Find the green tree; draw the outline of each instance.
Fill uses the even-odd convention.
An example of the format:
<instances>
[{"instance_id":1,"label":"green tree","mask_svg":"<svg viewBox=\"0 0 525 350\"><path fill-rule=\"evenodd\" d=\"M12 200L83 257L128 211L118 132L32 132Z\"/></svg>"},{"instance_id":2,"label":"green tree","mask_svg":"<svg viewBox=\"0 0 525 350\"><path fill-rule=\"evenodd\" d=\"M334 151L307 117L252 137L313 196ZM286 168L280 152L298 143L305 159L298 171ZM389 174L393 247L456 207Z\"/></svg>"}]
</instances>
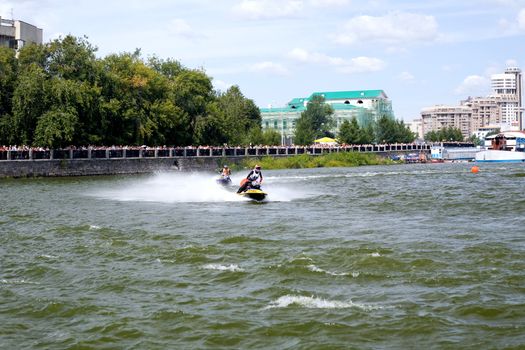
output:
<instances>
[{"instance_id":1,"label":"green tree","mask_svg":"<svg viewBox=\"0 0 525 350\"><path fill-rule=\"evenodd\" d=\"M14 50L8 49L10 48L0 47L0 118L5 115L10 113L12 109L12 99L16 81L17 73L17 64Z\"/></svg>"},{"instance_id":2,"label":"green tree","mask_svg":"<svg viewBox=\"0 0 525 350\"><path fill-rule=\"evenodd\" d=\"M270 145L272 146L281 145L281 134L279 131L272 129L266 129L262 134L262 144L265 145Z\"/></svg>"},{"instance_id":3,"label":"green tree","mask_svg":"<svg viewBox=\"0 0 525 350\"><path fill-rule=\"evenodd\" d=\"M383 143L395 143L397 138L397 129L395 120L385 115L383 115L378 119L376 127L376 132L377 142L382 144Z\"/></svg>"},{"instance_id":4,"label":"green tree","mask_svg":"<svg viewBox=\"0 0 525 350\"><path fill-rule=\"evenodd\" d=\"M148 61L148 66L161 75L165 77L170 80L173 80L179 75L186 70L182 64L178 60L168 59L164 60L159 58L156 56L151 56Z\"/></svg>"},{"instance_id":5,"label":"green tree","mask_svg":"<svg viewBox=\"0 0 525 350\"><path fill-rule=\"evenodd\" d=\"M347 119L342 123L339 130L338 139L339 143L352 144L359 144L361 140L361 136L362 132L355 117L353 117L350 123Z\"/></svg>"},{"instance_id":6,"label":"green tree","mask_svg":"<svg viewBox=\"0 0 525 350\"><path fill-rule=\"evenodd\" d=\"M82 38L78 38L68 34L66 37L54 40L48 44L47 72L51 75L70 80L77 80L93 82L97 79L95 68L94 70L95 60L95 52L98 50L88 42L86 37Z\"/></svg>"},{"instance_id":7,"label":"green tree","mask_svg":"<svg viewBox=\"0 0 525 350\"><path fill-rule=\"evenodd\" d=\"M251 128L250 128L243 143L245 145L250 145L248 144L255 145L261 145L265 143L265 142L261 128L262 127L255 126Z\"/></svg>"},{"instance_id":8,"label":"green tree","mask_svg":"<svg viewBox=\"0 0 525 350\"><path fill-rule=\"evenodd\" d=\"M372 123L368 123L364 128L361 128L360 137L358 143L359 144L370 144L374 143L375 139L375 133L374 128Z\"/></svg>"},{"instance_id":9,"label":"green tree","mask_svg":"<svg viewBox=\"0 0 525 350\"><path fill-rule=\"evenodd\" d=\"M219 107L224 113L225 117L223 123L225 124L228 135L228 143L235 145L241 144L245 138L246 133L253 127L261 128L261 116L258 108L253 101L253 100L245 98L238 86L232 86L224 93L218 93L218 99Z\"/></svg>"},{"instance_id":10,"label":"green tree","mask_svg":"<svg viewBox=\"0 0 525 350\"><path fill-rule=\"evenodd\" d=\"M110 144L129 144L142 145L159 136L154 133L158 131L157 116L152 114L152 105L165 94L168 87L166 79L144 64L138 51L132 54L128 53L117 55L111 55L105 58L103 64L104 75L102 79L102 100L100 108L103 121L102 125L104 129L103 136L103 141Z\"/></svg>"},{"instance_id":11,"label":"green tree","mask_svg":"<svg viewBox=\"0 0 525 350\"><path fill-rule=\"evenodd\" d=\"M472 134L468 139L468 141L473 143L475 146L479 146L483 145L483 140L479 138L474 134Z\"/></svg>"},{"instance_id":12,"label":"green tree","mask_svg":"<svg viewBox=\"0 0 525 350\"><path fill-rule=\"evenodd\" d=\"M378 119L376 127L376 135L378 143L410 143L414 141L416 136L410 130L404 123L405 122L393 119L387 115L383 115Z\"/></svg>"},{"instance_id":13,"label":"green tree","mask_svg":"<svg viewBox=\"0 0 525 350\"><path fill-rule=\"evenodd\" d=\"M182 108L187 114L188 122L187 126L188 139L186 144L196 143L196 132L197 120L200 118L206 118L207 104L214 100L213 91L213 87L210 78L204 72L196 70L187 70L178 75L175 79L172 91L174 103Z\"/></svg>"},{"instance_id":14,"label":"green tree","mask_svg":"<svg viewBox=\"0 0 525 350\"><path fill-rule=\"evenodd\" d=\"M405 143L413 143L416 138L416 134L411 131L409 127L405 125L403 121L396 121L397 134L397 138L398 137L396 142Z\"/></svg>"},{"instance_id":15,"label":"green tree","mask_svg":"<svg viewBox=\"0 0 525 350\"><path fill-rule=\"evenodd\" d=\"M308 118L303 112L299 118L297 119L295 131L294 143L298 145L311 145L316 138L316 133L313 128L312 124Z\"/></svg>"},{"instance_id":16,"label":"green tree","mask_svg":"<svg viewBox=\"0 0 525 350\"><path fill-rule=\"evenodd\" d=\"M18 64L22 70L32 64L35 64L41 68L45 70L47 69L47 62L49 54L48 47L47 45L27 44L20 49L18 53Z\"/></svg>"},{"instance_id":17,"label":"green tree","mask_svg":"<svg viewBox=\"0 0 525 350\"><path fill-rule=\"evenodd\" d=\"M195 143L202 145L211 145L215 146L222 145L228 141L225 128L223 121L225 118L223 112L218 107L217 103L210 103L207 108L207 112L197 118L195 132Z\"/></svg>"},{"instance_id":18,"label":"green tree","mask_svg":"<svg viewBox=\"0 0 525 350\"><path fill-rule=\"evenodd\" d=\"M460 129L451 126L441 130L441 139L445 141L464 141L464 137Z\"/></svg>"},{"instance_id":19,"label":"green tree","mask_svg":"<svg viewBox=\"0 0 525 350\"><path fill-rule=\"evenodd\" d=\"M224 93L214 92L210 77L203 71L187 69L180 62L171 59L163 60L154 56L146 62L141 58L140 49L132 53L115 54L99 59L95 56L97 49L84 38L69 35L44 45L26 45L20 50L18 61L14 59L14 51L0 48L0 142L32 144L37 136L39 144L59 144L64 142L78 144L164 144L180 146L199 143L214 144L240 144L246 141L248 134L257 134L263 144L260 112L253 101L244 97L238 86L231 87ZM53 123L57 123L57 128L52 128Z\"/></svg>"},{"instance_id":20,"label":"green tree","mask_svg":"<svg viewBox=\"0 0 525 350\"><path fill-rule=\"evenodd\" d=\"M316 138L326 136L333 136L330 130L332 129L334 122L332 118L333 110L331 106L324 103L324 98L319 95L315 95L308 103L306 109L297 120L295 132L295 144L305 145L312 144Z\"/></svg>"},{"instance_id":21,"label":"green tree","mask_svg":"<svg viewBox=\"0 0 525 350\"><path fill-rule=\"evenodd\" d=\"M14 91L13 96L12 137L10 141L19 144L32 144L35 130L37 122L41 115L46 111L45 100L45 85L47 76L43 69L35 64L31 64L27 69L18 76L17 85Z\"/></svg>"},{"instance_id":22,"label":"green tree","mask_svg":"<svg viewBox=\"0 0 525 350\"><path fill-rule=\"evenodd\" d=\"M425 135L424 139L427 141L431 142L435 142L440 141L439 138L439 136L437 132L433 130L431 130Z\"/></svg>"},{"instance_id":23,"label":"green tree","mask_svg":"<svg viewBox=\"0 0 525 350\"><path fill-rule=\"evenodd\" d=\"M38 146L46 146L52 148L57 148L66 146L72 143L75 132L75 129L78 123L78 118L75 110L71 108L72 109L58 110L52 110L46 113L39 119L36 127L34 144Z\"/></svg>"}]
</instances>

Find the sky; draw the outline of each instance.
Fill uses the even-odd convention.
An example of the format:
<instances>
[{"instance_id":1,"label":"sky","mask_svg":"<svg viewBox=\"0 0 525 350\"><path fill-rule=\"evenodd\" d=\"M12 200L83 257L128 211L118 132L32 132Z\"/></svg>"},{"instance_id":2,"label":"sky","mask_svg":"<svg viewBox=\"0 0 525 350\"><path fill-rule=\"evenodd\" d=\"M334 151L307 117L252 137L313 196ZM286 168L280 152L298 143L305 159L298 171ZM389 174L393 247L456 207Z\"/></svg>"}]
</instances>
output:
<instances>
[{"instance_id":1,"label":"sky","mask_svg":"<svg viewBox=\"0 0 525 350\"><path fill-rule=\"evenodd\" d=\"M70 34L87 37L90 43L98 48L97 56L102 57L113 53L132 52L139 47L144 59L153 55L179 60L185 67L203 69L212 78L215 88L225 91L229 86L238 85L245 97L252 99L260 107L281 107L295 97L308 97L312 92L354 90L383 90L391 100L396 118L409 122L419 117L421 109L438 104L455 105L469 96L485 96L491 93L490 74L502 73L507 66L518 66L525 71L525 0L369 0L130 0L0 0L0 17L25 21L43 29L45 42Z\"/></svg>"}]
</instances>

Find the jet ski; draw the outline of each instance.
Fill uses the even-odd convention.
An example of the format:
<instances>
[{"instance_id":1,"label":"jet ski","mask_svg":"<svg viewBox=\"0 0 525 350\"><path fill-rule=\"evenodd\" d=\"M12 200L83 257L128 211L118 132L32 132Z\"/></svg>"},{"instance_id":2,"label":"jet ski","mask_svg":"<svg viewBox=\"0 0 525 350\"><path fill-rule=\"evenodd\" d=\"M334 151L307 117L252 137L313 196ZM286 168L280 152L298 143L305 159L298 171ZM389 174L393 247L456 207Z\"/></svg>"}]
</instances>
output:
<instances>
[{"instance_id":1,"label":"jet ski","mask_svg":"<svg viewBox=\"0 0 525 350\"><path fill-rule=\"evenodd\" d=\"M262 201L266 198L267 194L260 189L258 189L252 188L240 193L239 194L239 195L252 199L256 201Z\"/></svg>"},{"instance_id":2,"label":"jet ski","mask_svg":"<svg viewBox=\"0 0 525 350\"><path fill-rule=\"evenodd\" d=\"M256 201L261 201L265 199L267 195L267 193L263 192L260 187L261 186L252 186L251 184L246 187L246 189L240 192L238 192L239 195L252 199ZM238 190L241 190L246 183L249 182L246 178L241 181L241 188Z\"/></svg>"},{"instance_id":3,"label":"jet ski","mask_svg":"<svg viewBox=\"0 0 525 350\"><path fill-rule=\"evenodd\" d=\"M232 184L232 181L230 177L228 176L222 176L217 179L216 180L217 184L224 186L228 186Z\"/></svg>"}]
</instances>

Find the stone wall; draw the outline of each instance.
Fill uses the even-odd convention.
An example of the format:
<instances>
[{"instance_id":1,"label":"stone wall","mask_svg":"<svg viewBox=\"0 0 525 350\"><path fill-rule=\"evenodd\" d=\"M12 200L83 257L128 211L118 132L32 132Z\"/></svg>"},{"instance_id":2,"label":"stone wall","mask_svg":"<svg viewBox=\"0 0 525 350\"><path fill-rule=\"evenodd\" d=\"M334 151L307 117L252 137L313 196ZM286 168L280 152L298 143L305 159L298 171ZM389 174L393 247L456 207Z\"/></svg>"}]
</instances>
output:
<instances>
[{"instance_id":1,"label":"stone wall","mask_svg":"<svg viewBox=\"0 0 525 350\"><path fill-rule=\"evenodd\" d=\"M39 160L0 161L0 178L12 177L16 178L25 177L80 176L129 174L150 173L158 171L183 171L187 172L196 171L216 171L226 162L230 164L237 163L240 159L229 158L225 157L203 157L201 158L143 158L109 159Z\"/></svg>"}]
</instances>

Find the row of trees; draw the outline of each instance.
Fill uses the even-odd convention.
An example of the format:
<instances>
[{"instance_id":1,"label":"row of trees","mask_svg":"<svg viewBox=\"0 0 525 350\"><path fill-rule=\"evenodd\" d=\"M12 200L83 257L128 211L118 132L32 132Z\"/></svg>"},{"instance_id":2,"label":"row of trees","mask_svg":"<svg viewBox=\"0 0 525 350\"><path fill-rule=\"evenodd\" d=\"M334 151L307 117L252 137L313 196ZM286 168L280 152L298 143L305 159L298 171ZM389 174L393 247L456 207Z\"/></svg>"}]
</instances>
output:
<instances>
[{"instance_id":1,"label":"row of trees","mask_svg":"<svg viewBox=\"0 0 525 350\"><path fill-rule=\"evenodd\" d=\"M446 127L438 131L432 131L428 132L425 136L425 140L432 142L449 141L464 141L464 137L460 129L450 126L451 127Z\"/></svg>"},{"instance_id":2,"label":"row of trees","mask_svg":"<svg viewBox=\"0 0 525 350\"><path fill-rule=\"evenodd\" d=\"M409 143L415 141L415 134L410 131L403 121L398 121L388 116L382 115L375 123L371 122L364 126L360 126L356 118L352 118L351 121L345 120L340 126L337 138L340 143L353 144L390 143ZM324 103L324 98L321 96L314 96L307 106L307 108L301 115L296 124L295 138L294 140L296 144L311 144L316 139L325 136L332 137L336 136L331 132L335 123L332 116L334 112L331 106Z\"/></svg>"},{"instance_id":3,"label":"row of trees","mask_svg":"<svg viewBox=\"0 0 525 350\"><path fill-rule=\"evenodd\" d=\"M84 38L67 36L44 45L29 45L22 48L17 59L13 50L0 47L0 144L20 144L55 147L59 147L71 144L81 145L94 144L160 145L223 144L244 144L276 140L275 132L262 133L260 111L252 100L245 98L237 86L233 86L224 93L213 90L212 80L203 70L189 69L174 60L163 60L156 57L142 60L139 49L133 53L113 54L100 59L95 56L96 49Z\"/></svg>"},{"instance_id":4,"label":"row of trees","mask_svg":"<svg viewBox=\"0 0 525 350\"><path fill-rule=\"evenodd\" d=\"M0 47L0 144L20 144L53 147L94 144L101 145L125 144L130 145L216 145L281 144L281 134L274 130L261 131L261 112L252 100L245 97L236 85L224 92L213 90L212 79L201 69L188 69L176 60L153 57L143 60L139 49L132 53L112 54L100 59L95 56L97 49L84 38L67 36L43 45L29 45L21 48L17 59L13 50ZM382 115L378 120L361 127L355 118L342 124L337 136L340 142L350 144L412 142L415 137L403 123ZM325 136L334 137L333 108L320 96L315 96L297 121L294 142L301 145L311 144L315 139Z\"/></svg>"}]
</instances>

